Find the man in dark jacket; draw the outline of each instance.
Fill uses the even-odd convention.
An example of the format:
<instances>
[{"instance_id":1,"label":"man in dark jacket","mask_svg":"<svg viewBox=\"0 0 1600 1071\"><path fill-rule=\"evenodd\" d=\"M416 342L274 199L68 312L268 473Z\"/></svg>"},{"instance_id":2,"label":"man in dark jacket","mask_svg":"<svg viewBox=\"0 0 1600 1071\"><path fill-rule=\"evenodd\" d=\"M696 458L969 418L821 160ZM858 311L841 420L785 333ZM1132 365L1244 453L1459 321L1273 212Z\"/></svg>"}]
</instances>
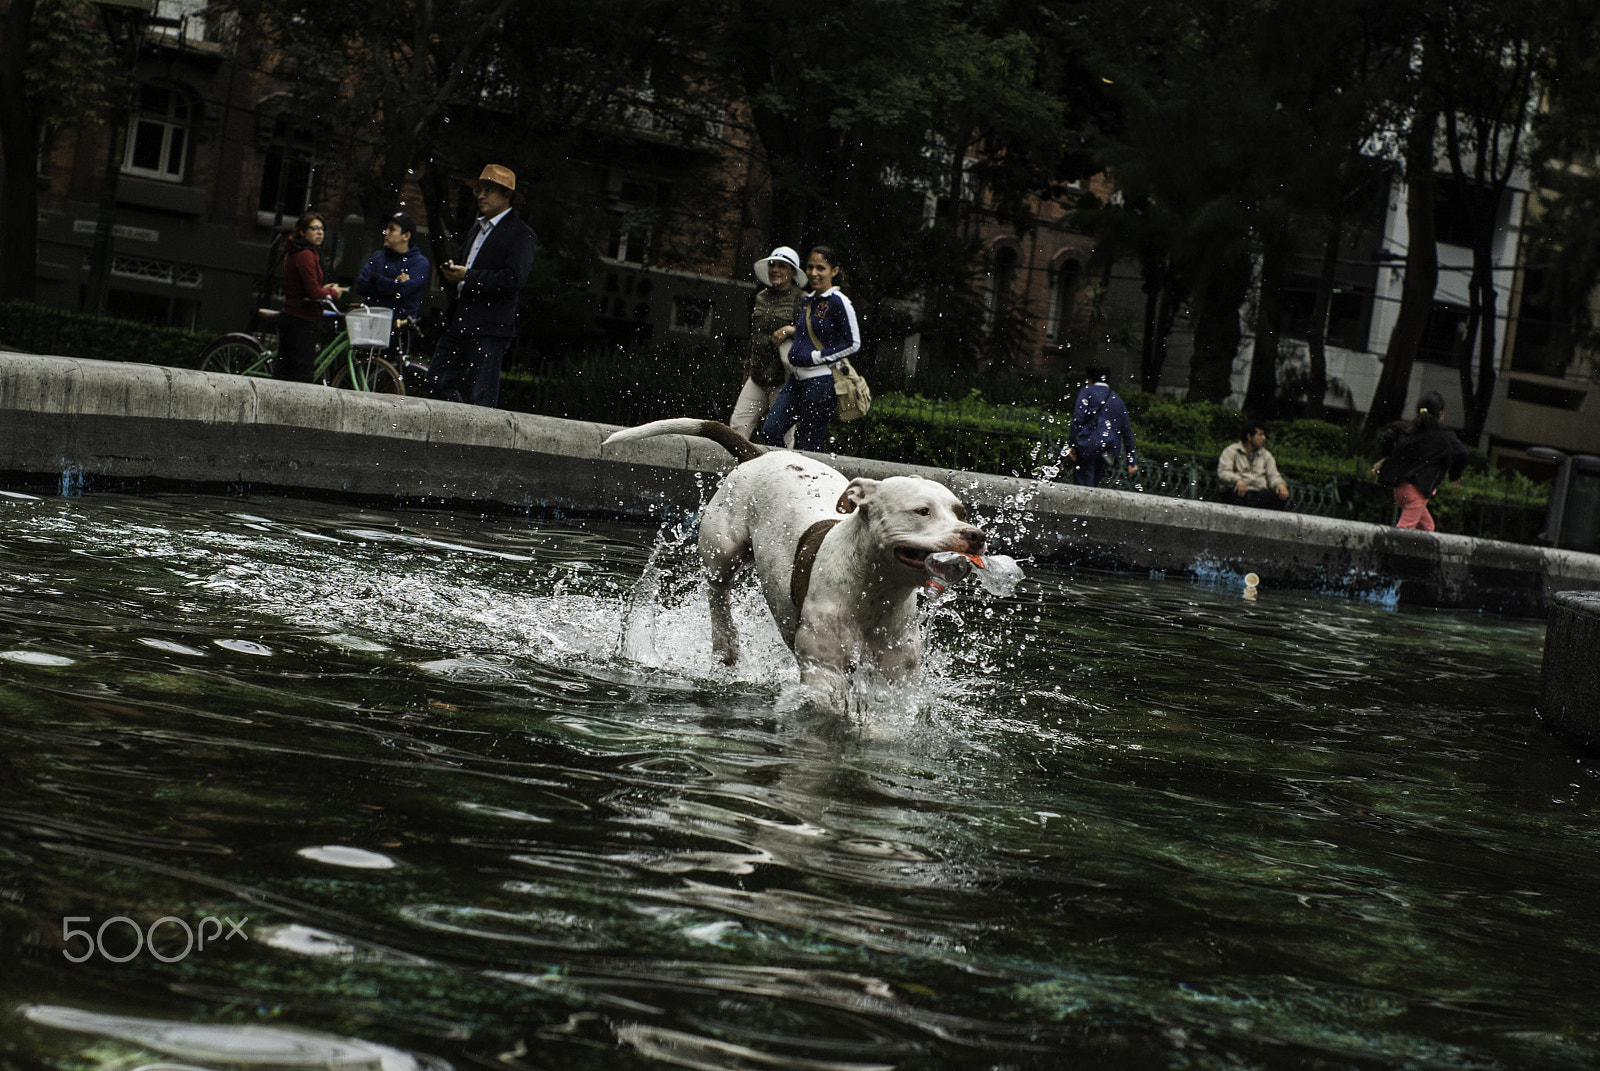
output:
<instances>
[{"instance_id":1,"label":"man in dark jacket","mask_svg":"<svg viewBox=\"0 0 1600 1071\"><path fill-rule=\"evenodd\" d=\"M370 257L357 279L354 288L369 304L394 310L396 319L417 320L423 296L428 286L430 263L421 251L412 245L416 225L412 216L400 211L388 219L383 236L383 247Z\"/></svg>"},{"instance_id":2,"label":"man in dark jacket","mask_svg":"<svg viewBox=\"0 0 1600 1071\"><path fill-rule=\"evenodd\" d=\"M517 294L527 281L538 242L535 232L510 210L517 180L511 169L492 164L484 168L475 186L480 215L468 232L455 258L439 267L449 299L445 330L438 342L427 376L434 397L489 407L497 406L502 364L516 337Z\"/></svg>"},{"instance_id":3,"label":"man in dark jacket","mask_svg":"<svg viewBox=\"0 0 1600 1071\"><path fill-rule=\"evenodd\" d=\"M1074 483L1080 486L1097 486L1105 476L1113 456L1124 456L1130 478L1137 473L1134 438L1123 402L1107 383L1111 370L1101 362L1091 362L1086 369L1087 384L1077 395L1069 428L1069 442L1066 458L1074 467Z\"/></svg>"}]
</instances>

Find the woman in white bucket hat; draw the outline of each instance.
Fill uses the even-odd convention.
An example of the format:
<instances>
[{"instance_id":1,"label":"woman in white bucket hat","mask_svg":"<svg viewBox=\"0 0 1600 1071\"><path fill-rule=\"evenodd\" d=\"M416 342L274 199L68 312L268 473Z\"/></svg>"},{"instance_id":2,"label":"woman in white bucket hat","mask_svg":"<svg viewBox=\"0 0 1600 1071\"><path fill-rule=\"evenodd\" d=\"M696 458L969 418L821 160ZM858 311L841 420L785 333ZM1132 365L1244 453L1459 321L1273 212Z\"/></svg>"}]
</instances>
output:
<instances>
[{"instance_id":1,"label":"woman in white bucket hat","mask_svg":"<svg viewBox=\"0 0 1600 1071\"><path fill-rule=\"evenodd\" d=\"M749 343L743 369L744 383L728 424L747 438L753 439L769 406L789 374L783 356L791 344L787 338L780 343L779 333L796 322L801 290L796 281L801 271L800 257L793 248L782 245L754 264L755 278L768 284L754 296L751 314ZM794 431L791 427L785 443L792 445Z\"/></svg>"}]
</instances>

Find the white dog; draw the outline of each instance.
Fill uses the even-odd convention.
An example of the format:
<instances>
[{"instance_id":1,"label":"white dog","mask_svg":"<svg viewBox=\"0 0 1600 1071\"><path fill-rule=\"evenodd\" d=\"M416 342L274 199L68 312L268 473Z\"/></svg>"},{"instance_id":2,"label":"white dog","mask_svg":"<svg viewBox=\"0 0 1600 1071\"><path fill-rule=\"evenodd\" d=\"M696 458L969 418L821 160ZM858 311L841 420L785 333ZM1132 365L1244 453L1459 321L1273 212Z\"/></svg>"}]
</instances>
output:
<instances>
[{"instance_id":1,"label":"white dog","mask_svg":"<svg viewBox=\"0 0 1600 1071\"><path fill-rule=\"evenodd\" d=\"M965 508L951 491L939 483L918 477L849 480L826 464L787 450L766 452L723 423L688 418L660 420L612 434L605 445L666 434L700 435L720 444L739 461L725 478L700 517L699 552L707 573L714 651L730 666L738 660L738 643L731 612L730 593L735 574L746 561L753 561L764 596L784 638L798 658L803 683L823 705L837 706L853 667L872 664L890 681L904 681L916 673L920 660L920 634L916 621L916 592L928 578L924 561L929 552L954 551L976 555L984 551L985 533L967 522Z\"/></svg>"}]
</instances>

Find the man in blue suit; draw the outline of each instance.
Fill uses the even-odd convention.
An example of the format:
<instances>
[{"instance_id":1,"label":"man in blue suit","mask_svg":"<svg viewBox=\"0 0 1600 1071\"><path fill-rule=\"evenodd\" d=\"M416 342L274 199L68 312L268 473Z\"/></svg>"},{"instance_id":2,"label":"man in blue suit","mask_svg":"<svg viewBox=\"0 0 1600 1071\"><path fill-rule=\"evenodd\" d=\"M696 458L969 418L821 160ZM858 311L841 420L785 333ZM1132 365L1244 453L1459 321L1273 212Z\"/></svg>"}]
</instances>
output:
<instances>
[{"instance_id":1,"label":"man in blue suit","mask_svg":"<svg viewBox=\"0 0 1600 1071\"><path fill-rule=\"evenodd\" d=\"M497 406L502 364L516 337L517 294L527 281L539 240L533 230L510 210L517 180L511 169L492 164L484 168L475 186L479 214L455 258L440 266L449 300L445 330L438 342L426 376L434 397L489 407Z\"/></svg>"}]
</instances>

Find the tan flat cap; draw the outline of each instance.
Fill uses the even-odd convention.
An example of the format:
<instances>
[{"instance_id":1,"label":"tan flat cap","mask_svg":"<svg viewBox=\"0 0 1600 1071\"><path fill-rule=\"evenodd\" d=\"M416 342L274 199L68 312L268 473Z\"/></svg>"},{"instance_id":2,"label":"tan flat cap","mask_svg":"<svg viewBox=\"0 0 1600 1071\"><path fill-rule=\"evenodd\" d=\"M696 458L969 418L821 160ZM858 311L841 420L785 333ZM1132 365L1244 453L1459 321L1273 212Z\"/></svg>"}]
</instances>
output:
<instances>
[{"instance_id":1,"label":"tan flat cap","mask_svg":"<svg viewBox=\"0 0 1600 1071\"><path fill-rule=\"evenodd\" d=\"M516 177L513 171L501 165L490 164L485 166L477 181L478 182L492 182L512 191L516 190Z\"/></svg>"}]
</instances>

